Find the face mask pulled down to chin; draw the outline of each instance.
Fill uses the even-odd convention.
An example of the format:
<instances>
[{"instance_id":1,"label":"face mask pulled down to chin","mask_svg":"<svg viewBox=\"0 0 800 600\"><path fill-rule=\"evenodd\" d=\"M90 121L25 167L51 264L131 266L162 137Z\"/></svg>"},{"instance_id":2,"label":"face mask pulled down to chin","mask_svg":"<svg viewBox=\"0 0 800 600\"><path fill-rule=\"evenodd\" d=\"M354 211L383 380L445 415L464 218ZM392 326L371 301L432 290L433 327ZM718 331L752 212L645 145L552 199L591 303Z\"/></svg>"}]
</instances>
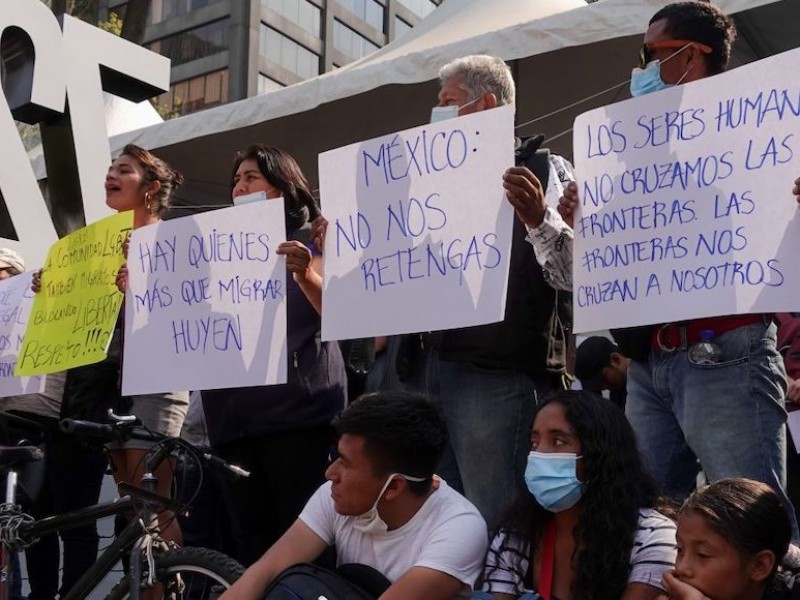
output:
<instances>
[{"instance_id":1,"label":"face mask pulled down to chin","mask_svg":"<svg viewBox=\"0 0 800 600\"><path fill-rule=\"evenodd\" d=\"M392 480L396 477L400 477L408 481L417 482L424 482L425 478L410 476L399 473L392 473L388 477L371 508L367 511L356 517L353 523L353 528L361 533L370 534L379 534L388 532L388 526L379 514L377 507L382 497Z\"/></svg>"}]
</instances>

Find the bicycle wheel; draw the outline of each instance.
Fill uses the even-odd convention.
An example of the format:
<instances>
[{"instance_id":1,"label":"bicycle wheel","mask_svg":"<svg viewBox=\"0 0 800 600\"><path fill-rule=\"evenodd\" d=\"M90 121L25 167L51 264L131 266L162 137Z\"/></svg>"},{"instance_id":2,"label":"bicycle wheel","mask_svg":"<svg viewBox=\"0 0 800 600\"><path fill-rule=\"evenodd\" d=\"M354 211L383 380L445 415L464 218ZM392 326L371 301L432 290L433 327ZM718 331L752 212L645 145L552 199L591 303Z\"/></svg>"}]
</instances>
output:
<instances>
[{"instance_id":1,"label":"bicycle wheel","mask_svg":"<svg viewBox=\"0 0 800 600\"><path fill-rule=\"evenodd\" d=\"M223 554L209 549L188 547L171 550L156 557L156 579L163 591L163 595L158 597L166 600L212 600L217 598L240 577L245 570L238 562ZM107 597L107 600L123 600L129 598L130 578L126 577L115 585Z\"/></svg>"}]
</instances>

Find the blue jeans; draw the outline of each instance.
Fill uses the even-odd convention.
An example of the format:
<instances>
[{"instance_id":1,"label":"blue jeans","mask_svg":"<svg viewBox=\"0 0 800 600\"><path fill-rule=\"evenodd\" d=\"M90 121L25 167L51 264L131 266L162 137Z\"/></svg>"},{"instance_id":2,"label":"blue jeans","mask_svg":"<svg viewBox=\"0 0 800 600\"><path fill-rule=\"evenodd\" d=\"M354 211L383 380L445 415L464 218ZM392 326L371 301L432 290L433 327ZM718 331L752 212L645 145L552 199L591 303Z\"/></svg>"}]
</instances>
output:
<instances>
[{"instance_id":1,"label":"blue jeans","mask_svg":"<svg viewBox=\"0 0 800 600\"><path fill-rule=\"evenodd\" d=\"M784 408L786 376L781 357L776 351L776 326L757 323L731 330L714 339L722 351L722 362L712 365L698 365L691 362L686 351L666 352L659 349L651 350L649 364L632 362L629 369L626 413L637 435L638 443L651 472L668 496L682 501L691 491L698 471L698 460L709 481L730 477L745 477L768 483L781 495L789 511L794 533L793 538L797 539L797 525L792 506L785 493L786 415Z\"/></svg>"},{"instance_id":2,"label":"blue jeans","mask_svg":"<svg viewBox=\"0 0 800 600\"><path fill-rule=\"evenodd\" d=\"M530 431L538 395L543 396L553 389L555 378L548 376L537 379L521 372L504 369L483 369L469 363L440 360L438 351L429 351L428 356L426 388L431 402L439 407L443 414L449 431L449 443L437 472L453 487L464 494L480 511L491 532L499 526L516 498L525 491L524 474L526 459L530 449Z\"/></svg>"}]
</instances>

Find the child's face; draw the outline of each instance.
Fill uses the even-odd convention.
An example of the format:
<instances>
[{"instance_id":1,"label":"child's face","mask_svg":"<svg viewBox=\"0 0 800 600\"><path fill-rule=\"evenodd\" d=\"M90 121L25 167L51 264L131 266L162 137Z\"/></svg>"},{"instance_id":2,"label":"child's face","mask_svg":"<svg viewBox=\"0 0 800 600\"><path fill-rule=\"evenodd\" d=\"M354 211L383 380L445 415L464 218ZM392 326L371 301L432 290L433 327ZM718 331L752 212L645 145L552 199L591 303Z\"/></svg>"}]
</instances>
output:
<instances>
[{"instance_id":1,"label":"child's face","mask_svg":"<svg viewBox=\"0 0 800 600\"><path fill-rule=\"evenodd\" d=\"M737 600L760 597L760 582L754 581L748 560L723 537L710 528L703 517L688 511L680 515L678 520L677 535L678 550L674 575L680 580L699 590L711 600Z\"/></svg>"}]
</instances>

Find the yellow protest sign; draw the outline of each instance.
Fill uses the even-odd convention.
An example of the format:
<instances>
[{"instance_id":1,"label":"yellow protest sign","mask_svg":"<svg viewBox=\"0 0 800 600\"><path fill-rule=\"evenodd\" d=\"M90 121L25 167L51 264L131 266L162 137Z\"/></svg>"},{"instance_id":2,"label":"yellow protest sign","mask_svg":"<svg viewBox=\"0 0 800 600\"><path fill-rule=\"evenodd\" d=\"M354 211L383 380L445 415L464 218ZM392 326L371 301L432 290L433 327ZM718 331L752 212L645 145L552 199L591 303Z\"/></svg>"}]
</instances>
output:
<instances>
[{"instance_id":1,"label":"yellow protest sign","mask_svg":"<svg viewBox=\"0 0 800 600\"><path fill-rule=\"evenodd\" d=\"M132 227L133 217L131 211L111 216L81 229L61 239L50 248L41 279L41 291L36 295L14 374L18 376L29 376L50 373L97 362L105 357L124 296L116 288L115 279L120 266L125 262L121 246Z\"/></svg>"}]
</instances>

